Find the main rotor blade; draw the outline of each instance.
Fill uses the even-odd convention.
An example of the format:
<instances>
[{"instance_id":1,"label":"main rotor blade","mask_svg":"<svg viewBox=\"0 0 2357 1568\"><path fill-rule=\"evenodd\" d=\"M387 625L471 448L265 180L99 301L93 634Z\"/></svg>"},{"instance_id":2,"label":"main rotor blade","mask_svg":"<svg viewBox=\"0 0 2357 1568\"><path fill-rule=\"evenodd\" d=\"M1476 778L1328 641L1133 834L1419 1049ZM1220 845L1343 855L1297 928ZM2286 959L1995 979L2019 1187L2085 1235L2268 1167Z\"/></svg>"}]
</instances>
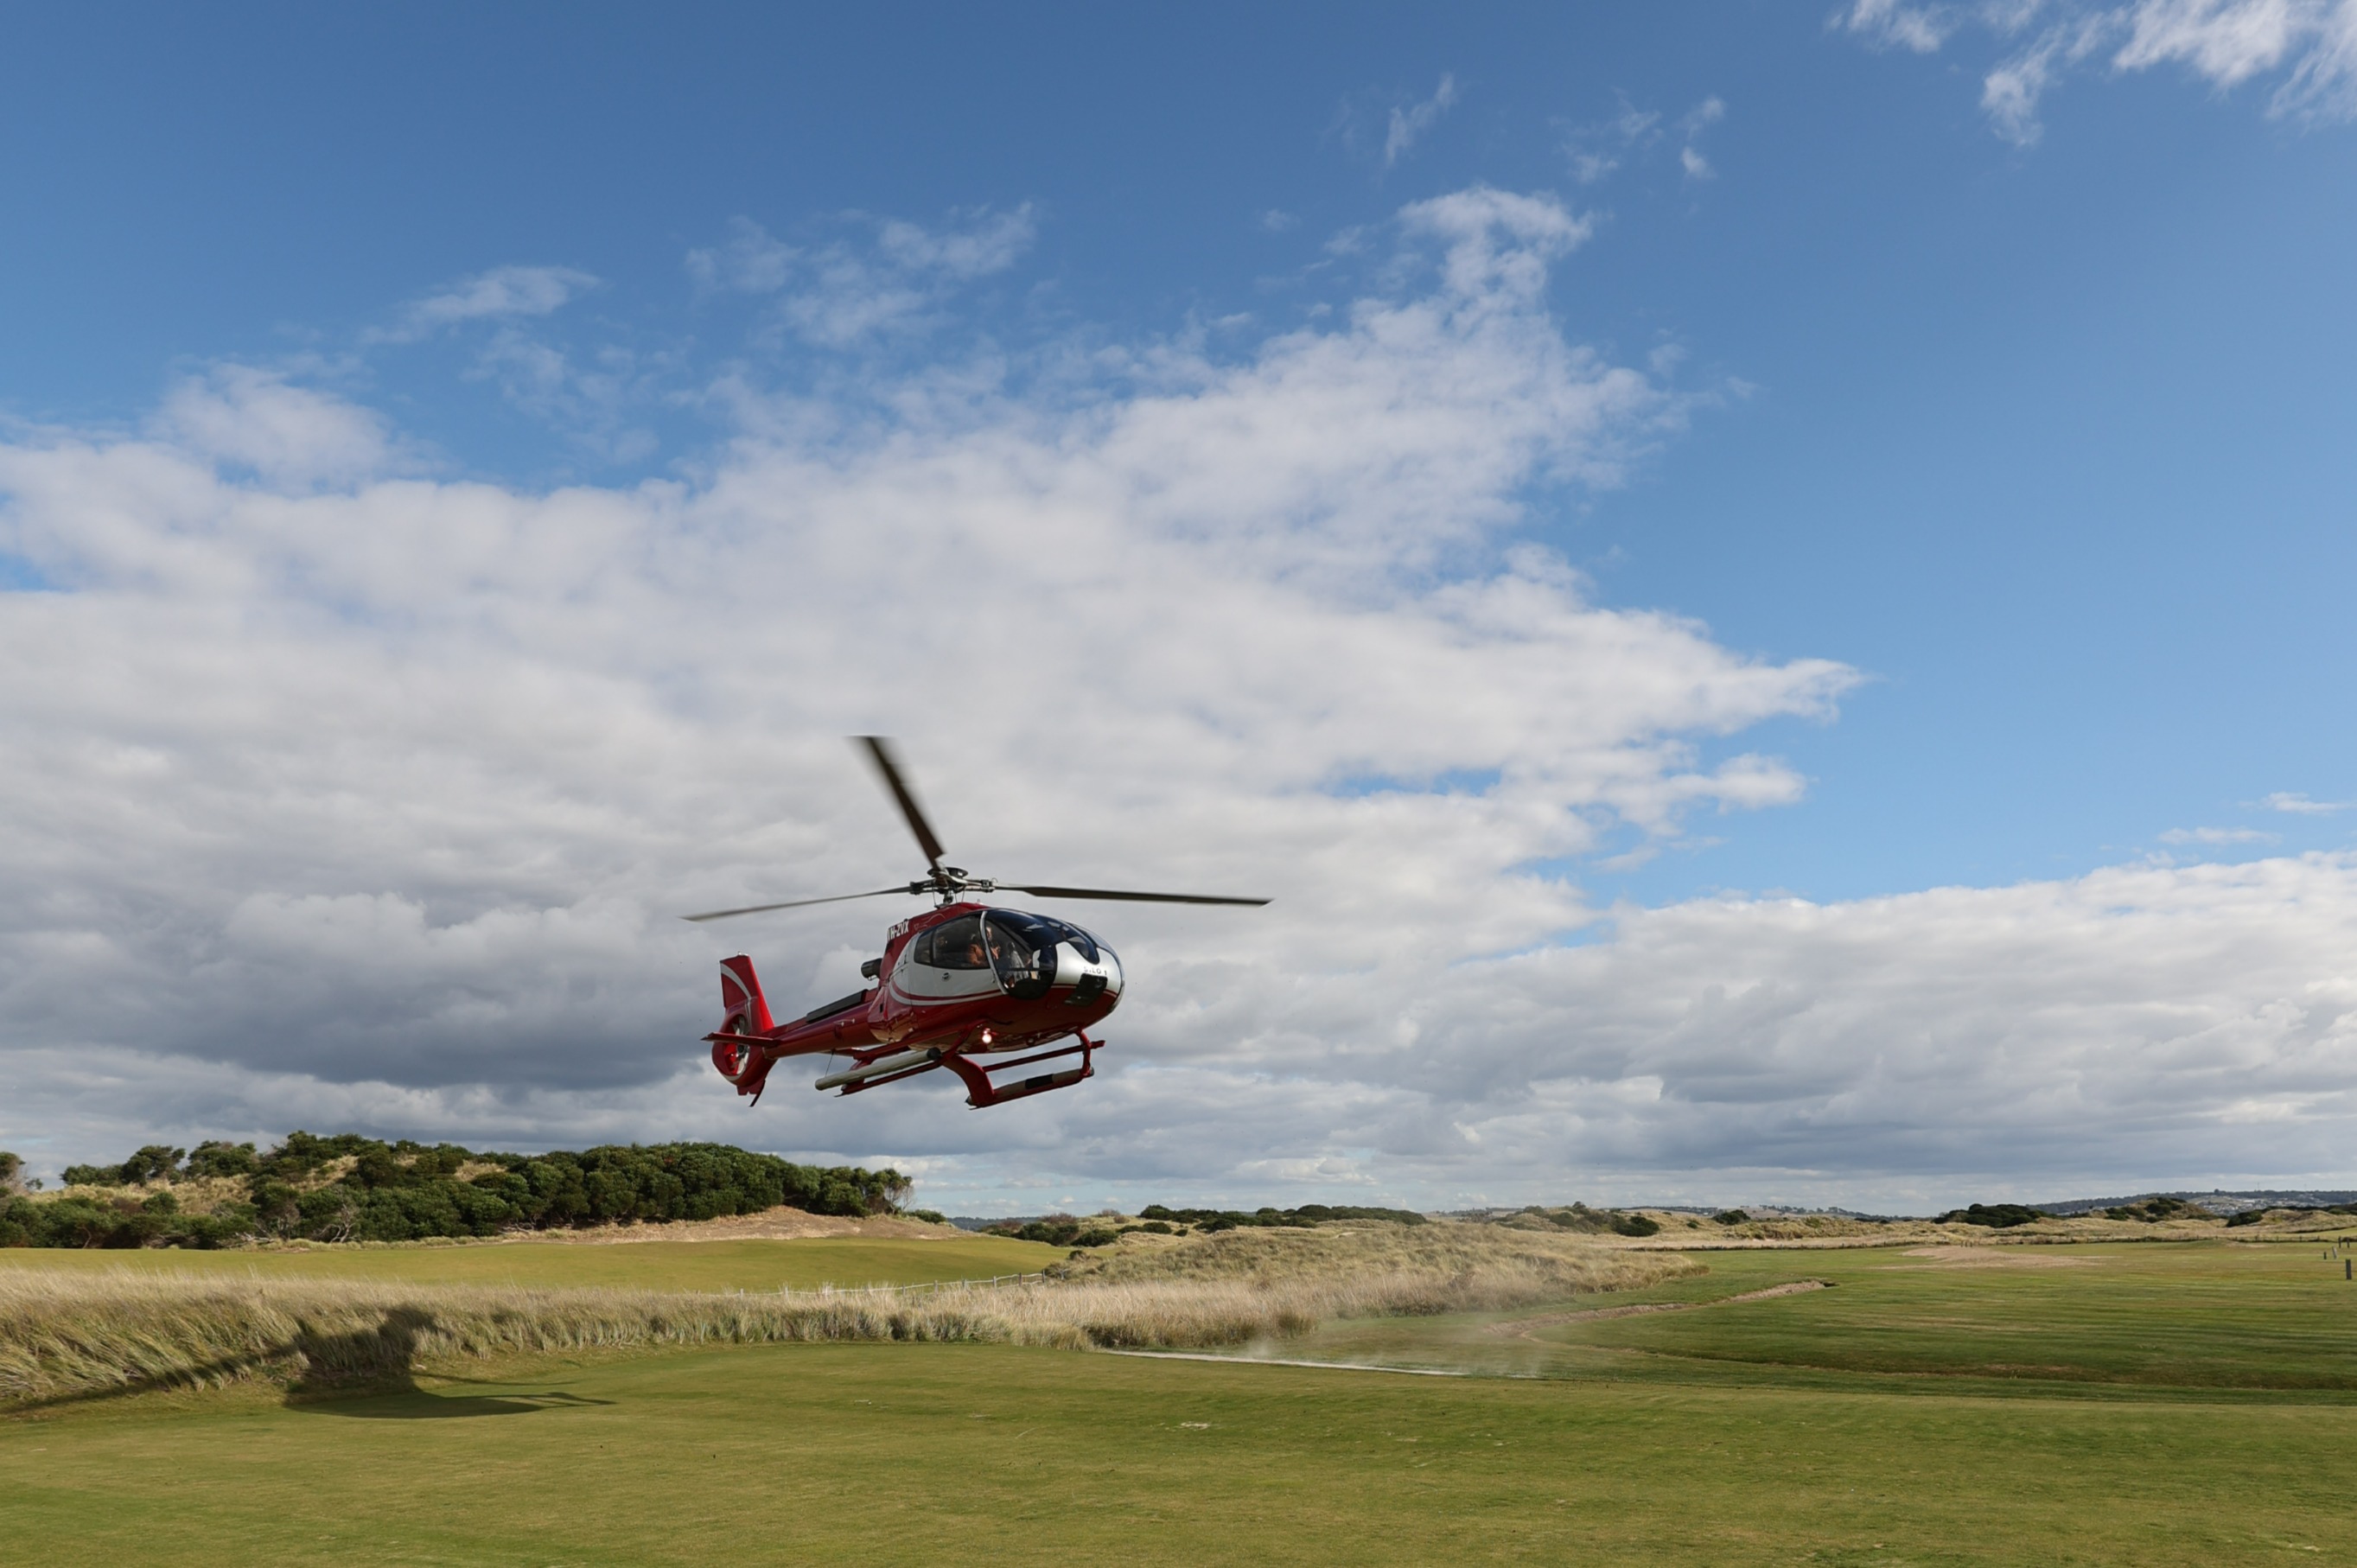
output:
<instances>
[{"instance_id":1,"label":"main rotor blade","mask_svg":"<svg viewBox=\"0 0 2357 1568\"><path fill-rule=\"evenodd\" d=\"M1158 903L1262 907L1272 902L1267 898L1184 895L1001 883L993 884L996 890L1025 893L1039 897L1068 898Z\"/></svg>"},{"instance_id":2,"label":"main rotor blade","mask_svg":"<svg viewBox=\"0 0 2357 1568\"><path fill-rule=\"evenodd\" d=\"M875 891L768 904L707 912L682 917L687 922L700 922L774 910L852 900L893 894L905 894L910 890L905 885Z\"/></svg>"},{"instance_id":3,"label":"main rotor blade","mask_svg":"<svg viewBox=\"0 0 2357 1568\"><path fill-rule=\"evenodd\" d=\"M899 807L938 880L943 874L943 848L920 808L888 743L884 737L869 736L855 738L866 747L870 759Z\"/></svg>"}]
</instances>

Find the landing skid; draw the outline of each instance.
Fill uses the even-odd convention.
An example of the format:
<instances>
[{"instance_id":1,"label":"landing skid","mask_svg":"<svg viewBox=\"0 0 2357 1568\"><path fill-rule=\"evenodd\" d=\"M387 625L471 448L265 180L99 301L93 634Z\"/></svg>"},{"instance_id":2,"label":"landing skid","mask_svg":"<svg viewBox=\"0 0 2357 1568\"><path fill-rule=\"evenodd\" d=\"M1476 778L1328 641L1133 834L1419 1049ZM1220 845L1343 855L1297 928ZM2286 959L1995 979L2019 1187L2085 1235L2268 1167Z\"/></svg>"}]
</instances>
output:
<instances>
[{"instance_id":1,"label":"landing skid","mask_svg":"<svg viewBox=\"0 0 2357 1568\"><path fill-rule=\"evenodd\" d=\"M1092 1054L1103 1043L1090 1040L1084 1032L1079 1032L1077 1044L1004 1062L985 1065L962 1054L947 1056L942 1064L952 1069L968 1085L968 1106L977 1109L1072 1086L1093 1075ZM1077 1054L1082 1060L1077 1068L1032 1076L1001 1089L989 1075Z\"/></svg>"},{"instance_id":2,"label":"landing skid","mask_svg":"<svg viewBox=\"0 0 2357 1568\"><path fill-rule=\"evenodd\" d=\"M1092 1057L1103 1043L1091 1040L1084 1032L1078 1032L1078 1043L1003 1062L983 1062L959 1050L937 1049L924 1052L907 1067L888 1065L889 1070L847 1081L822 1079L819 1088L838 1087L840 1095L848 1095L946 1067L968 1086L968 1106L978 1109L1071 1086L1093 1075ZM1003 1086L993 1081L992 1075L1076 1055L1082 1058L1078 1067L1026 1078Z\"/></svg>"}]
</instances>

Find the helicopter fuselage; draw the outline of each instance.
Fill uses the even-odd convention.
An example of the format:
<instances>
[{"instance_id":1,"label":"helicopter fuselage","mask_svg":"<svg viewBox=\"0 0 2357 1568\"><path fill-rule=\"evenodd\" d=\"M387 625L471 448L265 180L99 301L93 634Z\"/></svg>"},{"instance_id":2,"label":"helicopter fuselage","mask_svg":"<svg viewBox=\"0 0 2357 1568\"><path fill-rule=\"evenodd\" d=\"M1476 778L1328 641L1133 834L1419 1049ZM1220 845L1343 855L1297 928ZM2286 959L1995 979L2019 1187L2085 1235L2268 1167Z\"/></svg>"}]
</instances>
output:
<instances>
[{"instance_id":1,"label":"helicopter fuselage","mask_svg":"<svg viewBox=\"0 0 2357 1568\"><path fill-rule=\"evenodd\" d=\"M743 1095L759 1096L774 1062L788 1056L829 1055L849 1058L851 1065L820 1079L815 1087L853 1093L943 1067L954 1071L969 1087L969 1102L979 1107L1067 1086L1093 1074L1090 1059L1097 1045L1085 1032L1117 1006L1125 980L1114 951L1078 926L1029 911L955 901L890 927L883 956L862 970L874 985L781 1024L771 1017L748 958L724 961L724 1021L711 1036L714 1065ZM1001 1086L989 1074L1075 1054L1080 1064ZM1014 1060L1007 1058L1070 1039L1079 1043Z\"/></svg>"}]
</instances>

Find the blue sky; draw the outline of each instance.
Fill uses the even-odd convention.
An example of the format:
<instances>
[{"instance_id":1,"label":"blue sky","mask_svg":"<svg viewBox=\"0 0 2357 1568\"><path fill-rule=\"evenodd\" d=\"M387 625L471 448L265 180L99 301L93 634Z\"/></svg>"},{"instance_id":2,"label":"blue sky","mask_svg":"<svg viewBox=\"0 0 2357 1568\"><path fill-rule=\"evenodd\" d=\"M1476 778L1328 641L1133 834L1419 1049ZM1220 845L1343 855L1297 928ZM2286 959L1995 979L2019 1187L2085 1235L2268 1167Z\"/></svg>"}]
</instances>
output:
<instances>
[{"instance_id":1,"label":"blue sky","mask_svg":"<svg viewBox=\"0 0 2357 1568\"><path fill-rule=\"evenodd\" d=\"M1975 59L1872 49L1805 9L1754 4L1655 15L1534 6L1454 16L1422 7L1196 8L1157 15L899 9L855 16L719 6L662 19L630 8L447 7L356 18L297 7L24 17L6 64L0 200L16 239L0 260L0 406L27 420L134 421L188 361L345 353L406 300L502 263L574 266L601 279L566 331L706 367L737 349L727 302L697 301L680 259L741 217L794 237L850 210L928 220L954 209L1035 209L1038 245L969 319L1014 341L1079 327L1114 335L1245 313L1278 323L1331 294L1324 247L1407 200L1473 183L1555 190L1603 215L1602 238L1555 282L1554 302L1574 335L1631 356L1675 347L1686 388L1720 396L1616 492L1555 507L1534 525L1620 601L1695 615L1738 649L1842 658L1873 678L1837 724L1774 736L1813 780L1808 803L1748 821L1617 884L1645 902L1719 886L1834 897L2070 873L2212 826L2266 832L2292 848L2345 844L2349 820L2256 811L2270 793L2357 794L2357 734L2330 718L2352 671L2340 606L2357 563L2344 367L2357 358L2357 134L2269 118L2260 90L2221 91L2174 69L2083 81L2055 95L2033 148L1996 136L1976 104ZM380 349L351 374L461 469L528 482L667 471L713 438L692 411L645 410L665 442L638 462L599 463L463 371L473 344ZM1445 74L1456 98L1387 163L1391 114L1432 101ZM1726 113L1692 134L1711 177L1685 173L1679 122L1715 100ZM1632 147L1609 125L1631 113L1660 118ZM1580 152L1622 165L1583 185Z\"/></svg>"},{"instance_id":2,"label":"blue sky","mask_svg":"<svg viewBox=\"0 0 2357 1568\"><path fill-rule=\"evenodd\" d=\"M823 470L896 440L1071 420L1063 442L1174 384L1243 374L1379 303L1418 299L1442 263L1399 235L1466 233L1426 205L1487 190L1542 203L1503 221L1546 278L1525 319L1643 387L1577 443L1464 490L1498 520L1383 557L1382 586L1335 588L1340 607L1478 580L1536 544L1596 609L1684 618L1729 659L1846 666L1838 693L1800 673L1724 724L1663 719L1695 775L1766 756L1790 782L1655 809L1562 786L1594 836L1533 840L1491 873L1539 866L1575 899L1473 951L1612 940L1598 911L1677 911L1733 893L1828 905L2347 851L2357 811L2273 808L2357 800L2345 585L2357 576L2348 365L2357 361L2357 166L2348 4L1891 5L1848 7L1232 7L1138 10L414 7L366 16L286 6L21 16L0 63L1 403L16 448L193 451L234 490L480 486L511 498L719 498L778 440ZM574 870L457 889L301 855L231 890L187 868L191 910L267 885L292 897L402 897L457 926L499 908L573 908L594 879L576 849L548 854ZM1382 757L1353 741L1312 776L1338 800L1378 777L1481 794L1518 764L1495 751ZM1747 1154L1723 1181L1905 1199L1928 1175L1792 1152ZM128 581L75 553L70 522L0 545L19 592L98 597ZM1611 1147L1525 1179L1655 1181L1669 1154ZM888 604L795 671L822 683L897 631ZM833 581L799 555L741 613L796 618L795 585ZM483 1124L512 1139L571 1135L581 1117L510 1105ZM1083 1132L1058 1131L1050 1166L1118 1183ZM2121 1177L2231 1174L2227 1154L2180 1171L2146 1150L2114 1163ZM1011 1204L1006 1149L974 1149L963 1179ZM301 394L272 437L313 445L282 469L255 387ZM361 591L307 611L406 626L425 601L356 607ZM805 1146L904 1155L924 1139L895 1123L831 1144ZM1473 1190L1469 1166L1430 1166L1410 1197ZM1361 1127L1283 1178L1385 1145ZM228 1109L259 1125L307 1104L293 1090ZM866 940L832 926L746 937L782 945ZM674 694L697 672L641 664L628 678ZM1265 587L1318 570L1307 557L1243 573ZM1010 600L996 622L1010 636L1057 635ZM25 713L16 744L63 746L51 719ZM2079 1168L2036 1154L1999 1164L2064 1180ZM1150 697L1138 708L1135 768L1154 768ZM885 693L869 722L926 738ZM1219 708L1208 688L1171 697L1173 714ZM189 1040L174 1059L219 1060L228 1047ZM197 937L152 961L199 965ZM1217 1181L1277 1180L1247 1160Z\"/></svg>"}]
</instances>

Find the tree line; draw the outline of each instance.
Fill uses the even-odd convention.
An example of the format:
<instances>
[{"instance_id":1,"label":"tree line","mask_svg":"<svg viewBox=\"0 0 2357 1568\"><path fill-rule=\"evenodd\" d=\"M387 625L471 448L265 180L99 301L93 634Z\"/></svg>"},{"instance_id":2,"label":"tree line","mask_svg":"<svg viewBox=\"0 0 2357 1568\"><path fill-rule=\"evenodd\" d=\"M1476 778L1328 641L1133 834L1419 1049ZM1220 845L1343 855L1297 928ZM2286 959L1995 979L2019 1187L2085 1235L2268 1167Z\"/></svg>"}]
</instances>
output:
<instances>
[{"instance_id":1,"label":"tree line","mask_svg":"<svg viewBox=\"0 0 2357 1568\"><path fill-rule=\"evenodd\" d=\"M145 1146L118 1165L68 1166L61 1195L36 1197L25 1191L18 1157L0 1152L0 1246L214 1248L253 1239L396 1241L750 1214L784 1205L820 1214L856 1216L898 1212L912 1184L898 1171L806 1165L720 1144L620 1144L534 1155L472 1151L452 1144L388 1143L350 1133L321 1136L297 1131L273 1148L210 1140L189 1151L163 1144ZM181 1190L197 1181L208 1182L202 1210L181 1199Z\"/></svg>"}]
</instances>

